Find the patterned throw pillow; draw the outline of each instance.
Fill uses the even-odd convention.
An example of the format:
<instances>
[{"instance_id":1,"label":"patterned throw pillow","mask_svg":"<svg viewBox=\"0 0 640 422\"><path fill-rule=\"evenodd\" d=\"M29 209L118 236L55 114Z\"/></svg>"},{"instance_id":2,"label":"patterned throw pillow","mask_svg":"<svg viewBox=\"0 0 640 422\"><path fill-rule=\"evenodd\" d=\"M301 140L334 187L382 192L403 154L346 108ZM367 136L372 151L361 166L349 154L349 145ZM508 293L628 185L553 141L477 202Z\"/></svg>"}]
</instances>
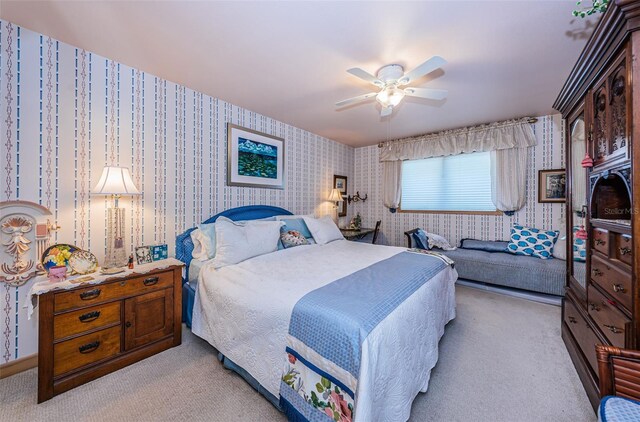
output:
<instances>
[{"instance_id":1,"label":"patterned throw pillow","mask_svg":"<svg viewBox=\"0 0 640 422\"><path fill-rule=\"evenodd\" d=\"M310 245L309 241L298 231L294 230L285 230L284 227L281 230L280 240L285 249L288 248L304 245Z\"/></svg>"},{"instance_id":2,"label":"patterned throw pillow","mask_svg":"<svg viewBox=\"0 0 640 422\"><path fill-rule=\"evenodd\" d=\"M542 259L548 259L552 258L553 247L559 235L559 231L545 231L520 225L514 224L511 230L511 240L508 246L508 252L519 255L535 256Z\"/></svg>"},{"instance_id":3,"label":"patterned throw pillow","mask_svg":"<svg viewBox=\"0 0 640 422\"><path fill-rule=\"evenodd\" d=\"M573 243L572 247L573 253L573 261L586 262L586 240L582 239L575 238L575 233L579 230L579 226L573 226Z\"/></svg>"}]
</instances>

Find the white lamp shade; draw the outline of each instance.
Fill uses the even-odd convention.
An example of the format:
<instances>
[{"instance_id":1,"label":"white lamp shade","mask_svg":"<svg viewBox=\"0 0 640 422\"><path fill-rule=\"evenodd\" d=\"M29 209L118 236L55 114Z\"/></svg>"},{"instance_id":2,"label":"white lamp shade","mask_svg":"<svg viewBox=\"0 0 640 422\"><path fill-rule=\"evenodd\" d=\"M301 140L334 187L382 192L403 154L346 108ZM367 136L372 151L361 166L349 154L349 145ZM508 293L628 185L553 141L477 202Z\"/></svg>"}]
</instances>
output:
<instances>
[{"instance_id":1,"label":"white lamp shade","mask_svg":"<svg viewBox=\"0 0 640 422\"><path fill-rule=\"evenodd\" d=\"M343 199L341 191L338 189L332 189L332 190L329 197L329 201L334 202L343 202L344 199Z\"/></svg>"},{"instance_id":2,"label":"white lamp shade","mask_svg":"<svg viewBox=\"0 0 640 422\"><path fill-rule=\"evenodd\" d=\"M94 194L111 195L139 195L140 193L133 182L128 168L111 166L105 166L102 174L98 182L93 191Z\"/></svg>"}]
</instances>

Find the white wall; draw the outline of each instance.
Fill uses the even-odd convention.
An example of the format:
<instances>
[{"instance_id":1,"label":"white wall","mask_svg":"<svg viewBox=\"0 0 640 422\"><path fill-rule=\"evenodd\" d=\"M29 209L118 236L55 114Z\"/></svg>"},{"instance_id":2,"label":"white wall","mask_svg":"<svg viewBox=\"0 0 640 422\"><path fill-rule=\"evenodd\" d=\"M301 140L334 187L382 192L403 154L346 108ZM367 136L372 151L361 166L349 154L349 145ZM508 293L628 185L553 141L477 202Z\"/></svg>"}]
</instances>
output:
<instances>
[{"instance_id":1,"label":"white wall","mask_svg":"<svg viewBox=\"0 0 640 422\"><path fill-rule=\"evenodd\" d=\"M30 200L49 207L62 229L56 233L55 242L73 244L92 251L101 261L106 249L105 232L106 197L89 195L111 155L111 135L113 130L115 163L130 168L135 182L143 194L136 199L126 198L120 201L127 209L128 246L168 243L172 255L176 235L218 212L238 206L254 204L276 205L297 213L330 213L333 205L326 201L336 173L352 178L354 152L352 148L167 81L0 20L0 131L2 138L0 158L0 200ZM226 187L226 122L285 138L286 166L286 190ZM36 352L36 321L28 321L22 305L30 283L18 289L0 289L1 312L0 327L0 364Z\"/></svg>"},{"instance_id":2,"label":"white wall","mask_svg":"<svg viewBox=\"0 0 640 422\"><path fill-rule=\"evenodd\" d=\"M560 115L539 117L538 123L532 125L538 144L530 150L528 163L526 205L513 216L432 214L422 213L406 213L398 212L392 215L382 202L382 166L378 159L379 147L373 146L355 149L354 181L353 190L359 190L361 195L368 194L368 199L364 204L360 203L352 208L352 212L360 212L363 218L363 225L372 228L376 220L382 220L381 230L382 236L380 243L399 246L406 245L404 231L419 227L427 231L442 235L455 245L463 238L472 238L486 240L508 240L513 222L545 229L564 230L564 204L542 204L537 202L538 195L537 186L538 170L564 168L563 122Z\"/></svg>"}]
</instances>

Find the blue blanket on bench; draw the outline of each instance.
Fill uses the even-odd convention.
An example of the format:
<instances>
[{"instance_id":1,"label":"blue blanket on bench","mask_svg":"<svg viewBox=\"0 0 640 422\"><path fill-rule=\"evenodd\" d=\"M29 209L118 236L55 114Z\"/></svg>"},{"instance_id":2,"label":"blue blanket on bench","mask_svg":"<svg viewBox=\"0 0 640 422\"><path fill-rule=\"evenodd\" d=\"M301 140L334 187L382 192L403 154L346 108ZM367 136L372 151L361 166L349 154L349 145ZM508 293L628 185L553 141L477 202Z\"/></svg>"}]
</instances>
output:
<instances>
[{"instance_id":1,"label":"blue blanket on bench","mask_svg":"<svg viewBox=\"0 0 640 422\"><path fill-rule=\"evenodd\" d=\"M362 355L362 344L372 330L405 300L447 265L439 258L411 252L402 252L313 291L302 297L294 307L290 323L287 348L288 366L282 378L280 390L280 404L290 420L302 420L306 421L325 420L347 421L353 419L356 388Z\"/></svg>"}]
</instances>

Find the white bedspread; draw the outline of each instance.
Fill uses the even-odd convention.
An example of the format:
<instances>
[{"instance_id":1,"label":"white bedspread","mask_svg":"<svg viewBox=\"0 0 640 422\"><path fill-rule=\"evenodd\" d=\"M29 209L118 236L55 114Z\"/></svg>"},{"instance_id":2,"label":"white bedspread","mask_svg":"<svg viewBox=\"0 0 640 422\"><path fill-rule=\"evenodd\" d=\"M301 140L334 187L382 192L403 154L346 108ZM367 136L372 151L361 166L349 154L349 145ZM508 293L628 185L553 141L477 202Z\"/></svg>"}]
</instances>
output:
<instances>
[{"instance_id":1,"label":"white bedspread","mask_svg":"<svg viewBox=\"0 0 640 422\"><path fill-rule=\"evenodd\" d=\"M216 270L210 265L205 264L200 273L193 314L192 330L249 373L272 394L277 397L286 357L284 352L291 314L294 306L300 298L309 292L407 249L373 245L342 240L323 245L300 246L253 258L238 264ZM438 359L438 343L447 322L455 317L455 297L454 284L458 274L454 269L447 267L419 289L396 309L371 332L363 344L355 413L355 421L408 420L414 397L421 391L426 391L431 371Z\"/></svg>"}]
</instances>

